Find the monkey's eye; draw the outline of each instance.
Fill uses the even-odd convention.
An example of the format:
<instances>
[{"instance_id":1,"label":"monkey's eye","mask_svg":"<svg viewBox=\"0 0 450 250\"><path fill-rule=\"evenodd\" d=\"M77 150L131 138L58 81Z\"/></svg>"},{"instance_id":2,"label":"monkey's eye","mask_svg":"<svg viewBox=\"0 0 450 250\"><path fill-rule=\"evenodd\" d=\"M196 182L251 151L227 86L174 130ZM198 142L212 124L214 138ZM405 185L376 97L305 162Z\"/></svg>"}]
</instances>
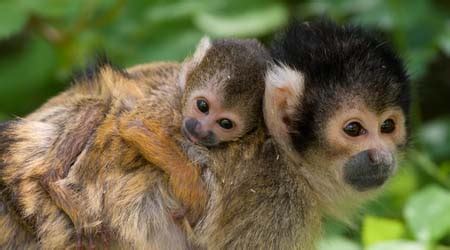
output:
<instances>
[{"instance_id":1,"label":"monkey's eye","mask_svg":"<svg viewBox=\"0 0 450 250\"><path fill-rule=\"evenodd\" d=\"M227 119L222 119L218 121L218 124L223 128L228 130L229 129L233 128L233 122L231 120Z\"/></svg>"},{"instance_id":2,"label":"monkey's eye","mask_svg":"<svg viewBox=\"0 0 450 250\"><path fill-rule=\"evenodd\" d=\"M362 126L360 123L356 122L352 122L348 124L342 130L348 135L352 137L356 137L366 133L366 131Z\"/></svg>"},{"instance_id":3,"label":"monkey's eye","mask_svg":"<svg viewBox=\"0 0 450 250\"><path fill-rule=\"evenodd\" d=\"M197 99L196 105L197 103L197 108L203 113L207 113L209 111L209 107L208 103L204 100L203 99L199 99L198 101Z\"/></svg>"},{"instance_id":4,"label":"monkey's eye","mask_svg":"<svg viewBox=\"0 0 450 250\"><path fill-rule=\"evenodd\" d=\"M395 129L395 123L392 119L388 119L384 121L381 126L381 133L392 133Z\"/></svg>"}]
</instances>

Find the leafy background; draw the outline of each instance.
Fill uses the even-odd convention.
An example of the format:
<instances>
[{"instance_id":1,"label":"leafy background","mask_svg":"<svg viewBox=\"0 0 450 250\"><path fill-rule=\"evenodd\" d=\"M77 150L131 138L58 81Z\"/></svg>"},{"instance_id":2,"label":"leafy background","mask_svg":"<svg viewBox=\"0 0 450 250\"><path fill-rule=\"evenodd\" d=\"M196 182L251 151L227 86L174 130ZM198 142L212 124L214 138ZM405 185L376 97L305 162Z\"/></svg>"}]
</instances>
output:
<instances>
[{"instance_id":1,"label":"leafy background","mask_svg":"<svg viewBox=\"0 0 450 250\"><path fill-rule=\"evenodd\" d=\"M407 63L415 88L415 101L413 109L412 136L413 142L411 148L406 154L399 173L386 187L382 197L367 205L350 225L344 225L329 218L320 249L416 250L423 249L450 249L450 57L450 2L445 0L341 0L301 1L249 0L84 0L0 0L0 121L29 113L50 97L68 86L72 72L80 69L90 61L96 53L106 52L116 64L126 66L157 60L181 60L191 52L204 33L214 37L257 37L268 44L274 32L285 26L291 18L306 20L326 14L339 22L352 22L381 30L387 39L391 41Z\"/></svg>"}]
</instances>

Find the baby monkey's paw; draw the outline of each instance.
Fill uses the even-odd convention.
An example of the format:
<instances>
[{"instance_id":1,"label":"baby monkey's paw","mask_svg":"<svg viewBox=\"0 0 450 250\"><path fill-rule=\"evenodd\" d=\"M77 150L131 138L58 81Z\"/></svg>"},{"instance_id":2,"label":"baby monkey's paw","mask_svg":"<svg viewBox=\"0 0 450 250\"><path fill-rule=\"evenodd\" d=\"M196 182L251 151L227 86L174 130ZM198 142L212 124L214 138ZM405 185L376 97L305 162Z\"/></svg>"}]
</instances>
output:
<instances>
[{"instance_id":1,"label":"baby monkey's paw","mask_svg":"<svg viewBox=\"0 0 450 250\"><path fill-rule=\"evenodd\" d=\"M181 151L166 130L158 121L144 121L136 119L131 120L124 117L120 120L119 129L120 136L131 145L137 148L142 155L150 162L151 162L170 174L170 169L165 169L164 166L175 160L177 155L181 154Z\"/></svg>"},{"instance_id":2,"label":"baby monkey's paw","mask_svg":"<svg viewBox=\"0 0 450 250\"><path fill-rule=\"evenodd\" d=\"M189 162L189 161L181 148L176 143L173 138L163 126L160 121L154 120L147 120L143 121L138 119L130 119L127 117L122 117L119 126L119 132L122 138L132 146L134 146L145 159L158 167L170 176L171 176L182 169L182 173ZM178 168L178 166L183 166L183 169Z\"/></svg>"},{"instance_id":3,"label":"baby monkey's paw","mask_svg":"<svg viewBox=\"0 0 450 250\"><path fill-rule=\"evenodd\" d=\"M172 210L170 213L170 214L172 218L181 229L185 231L188 235L192 235L194 234L193 230L193 226L195 226L195 224L192 224L187 218L187 209L183 207L181 208Z\"/></svg>"},{"instance_id":4,"label":"baby monkey's paw","mask_svg":"<svg viewBox=\"0 0 450 250\"><path fill-rule=\"evenodd\" d=\"M176 197L183 203L184 209L180 210L177 217L186 217L188 220L190 225L195 225L198 221L203 213L207 204L208 196L206 189L198 171L200 171L194 166L185 166L190 169L183 170L185 172L180 172L169 177L170 186Z\"/></svg>"},{"instance_id":5,"label":"baby monkey's paw","mask_svg":"<svg viewBox=\"0 0 450 250\"><path fill-rule=\"evenodd\" d=\"M129 144L137 148L144 158L162 170L168 175L170 187L175 196L187 209L187 218L191 224L196 224L206 205L208 195L201 179L201 169L193 164L172 137L162 125L160 121L154 120L146 120L130 119L124 115L121 120L119 127L120 134Z\"/></svg>"},{"instance_id":6,"label":"baby monkey's paw","mask_svg":"<svg viewBox=\"0 0 450 250\"><path fill-rule=\"evenodd\" d=\"M109 243L111 239L111 236L109 230L102 226L101 225L100 230L95 231L89 230L78 230L76 234L77 243L76 245L76 249L78 250L87 249L91 250L96 249L105 249L105 250L109 249ZM101 243L98 241L101 240Z\"/></svg>"}]
</instances>

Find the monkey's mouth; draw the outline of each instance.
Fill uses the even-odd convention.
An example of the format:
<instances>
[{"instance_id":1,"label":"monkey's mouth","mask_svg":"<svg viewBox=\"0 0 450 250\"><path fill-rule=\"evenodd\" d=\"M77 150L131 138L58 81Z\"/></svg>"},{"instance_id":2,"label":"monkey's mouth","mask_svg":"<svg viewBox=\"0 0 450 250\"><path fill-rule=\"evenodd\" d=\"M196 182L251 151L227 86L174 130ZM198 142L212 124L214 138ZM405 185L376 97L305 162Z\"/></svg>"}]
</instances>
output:
<instances>
[{"instance_id":1,"label":"monkey's mouth","mask_svg":"<svg viewBox=\"0 0 450 250\"><path fill-rule=\"evenodd\" d=\"M190 133L183 127L182 129L182 133L188 140L190 142L196 145L201 146L208 148L216 146L219 144L216 140L214 136L207 136L207 138L206 139L202 139L195 136Z\"/></svg>"},{"instance_id":2,"label":"monkey's mouth","mask_svg":"<svg viewBox=\"0 0 450 250\"><path fill-rule=\"evenodd\" d=\"M385 183L386 181L390 176L389 174L378 174L372 175L368 174L370 175L359 175L347 176L346 181L346 182L352 186L357 190L361 192L365 191L379 187Z\"/></svg>"},{"instance_id":3,"label":"monkey's mouth","mask_svg":"<svg viewBox=\"0 0 450 250\"><path fill-rule=\"evenodd\" d=\"M182 130L182 133L184 136L185 137L191 142L195 144L198 144L199 140L191 135L184 127L180 130Z\"/></svg>"},{"instance_id":4,"label":"monkey's mouth","mask_svg":"<svg viewBox=\"0 0 450 250\"><path fill-rule=\"evenodd\" d=\"M361 192L365 191L379 187L385 183L387 179L391 176L393 171L395 167L395 163L392 159L390 160L385 160L377 162L370 158L369 151L367 150L359 153L355 155L348 160L344 166L343 171L343 177L345 182L350 185L356 190Z\"/></svg>"}]
</instances>

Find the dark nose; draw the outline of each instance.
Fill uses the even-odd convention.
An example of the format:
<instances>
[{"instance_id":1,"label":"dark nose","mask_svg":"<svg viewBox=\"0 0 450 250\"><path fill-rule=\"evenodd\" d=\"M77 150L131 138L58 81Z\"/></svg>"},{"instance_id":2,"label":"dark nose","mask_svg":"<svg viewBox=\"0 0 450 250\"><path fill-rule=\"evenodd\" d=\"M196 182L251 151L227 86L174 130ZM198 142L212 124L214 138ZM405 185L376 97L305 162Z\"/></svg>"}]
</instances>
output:
<instances>
[{"instance_id":1,"label":"dark nose","mask_svg":"<svg viewBox=\"0 0 450 250\"><path fill-rule=\"evenodd\" d=\"M391 153L377 149L370 149L358 153L349 159L344 166L344 180L358 190L363 191L379 186L384 183L391 174L395 165L394 159Z\"/></svg>"},{"instance_id":2,"label":"dark nose","mask_svg":"<svg viewBox=\"0 0 450 250\"><path fill-rule=\"evenodd\" d=\"M196 137L198 137L200 136L201 126L200 122L197 119L191 118L185 122L185 127L188 132L192 135Z\"/></svg>"},{"instance_id":3,"label":"dark nose","mask_svg":"<svg viewBox=\"0 0 450 250\"><path fill-rule=\"evenodd\" d=\"M194 118L189 118L191 119L186 120L184 124L184 126L185 132L189 134L188 138L193 139L199 144L206 146L212 146L216 145L220 142L212 131L204 131L201 124L198 120Z\"/></svg>"},{"instance_id":4,"label":"dark nose","mask_svg":"<svg viewBox=\"0 0 450 250\"><path fill-rule=\"evenodd\" d=\"M392 163L388 158L390 158L384 153L385 152L378 149L368 149L368 150L361 152L360 152L359 156L360 164L371 168L374 170L380 171L382 172L389 171L390 168Z\"/></svg>"},{"instance_id":5,"label":"dark nose","mask_svg":"<svg viewBox=\"0 0 450 250\"><path fill-rule=\"evenodd\" d=\"M381 156L378 150L374 149L370 149L366 151L367 153L368 158L370 162L371 163L376 165L381 163Z\"/></svg>"},{"instance_id":6,"label":"dark nose","mask_svg":"<svg viewBox=\"0 0 450 250\"><path fill-rule=\"evenodd\" d=\"M394 157L393 157L392 153L385 150L375 149L370 149L365 151L367 155L369 162L374 165L392 165L394 161Z\"/></svg>"}]
</instances>

